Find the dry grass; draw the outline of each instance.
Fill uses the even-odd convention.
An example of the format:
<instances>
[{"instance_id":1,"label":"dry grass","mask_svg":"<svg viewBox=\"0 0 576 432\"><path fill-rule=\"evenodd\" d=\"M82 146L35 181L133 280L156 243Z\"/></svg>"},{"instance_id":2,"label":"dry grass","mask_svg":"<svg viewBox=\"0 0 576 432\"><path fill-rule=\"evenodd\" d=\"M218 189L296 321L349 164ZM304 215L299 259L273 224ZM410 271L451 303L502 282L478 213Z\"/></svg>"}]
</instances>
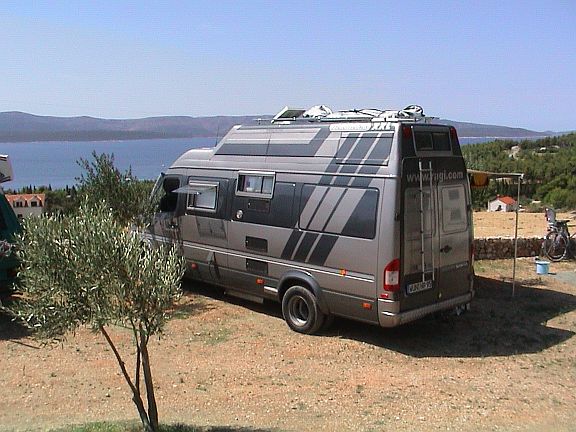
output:
<instances>
[{"instance_id":1,"label":"dry grass","mask_svg":"<svg viewBox=\"0 0 576 432\"><path fill-rule=\"evenodd\" d=\"M476 238L489 237L513 237L515 232L515 213L495 212L474 212L474 233ZM545 236L547 227L547 223L543 213L519 213L519 220L518 233L519 237ZM570 219L569 227L571 232L576 232L576 223L572 214L562 213L557 215L558 219Z\"/></svg>"}]
</instances>

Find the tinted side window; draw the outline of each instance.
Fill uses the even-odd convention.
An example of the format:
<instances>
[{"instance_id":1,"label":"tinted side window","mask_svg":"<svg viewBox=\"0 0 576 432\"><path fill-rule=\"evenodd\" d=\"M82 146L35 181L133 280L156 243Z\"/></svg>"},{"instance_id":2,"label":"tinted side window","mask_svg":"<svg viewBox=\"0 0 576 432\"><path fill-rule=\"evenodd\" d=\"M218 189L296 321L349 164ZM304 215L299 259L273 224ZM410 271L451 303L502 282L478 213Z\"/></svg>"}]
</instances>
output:
<instances>
[{"instance_id":1,"label":"tinted side window","mask_svg":"<svg viewBox=\"0 0 576 432\"><path fill-rule=\"evenodd\" d=\"M174 192L179 187L180 183L180 179L176 177L166 177L163 181L162 187L164 194L161 198L159 206L161 212L172 212L176 211L177 206L178 194Z\"/></svg>"},{"instance_id":2,"label":"tinted side window","mask_svg":"<svg viewBox=\"0 0 576 432\"><path fill-rule=\"evenodd\" d=\"M416 145L416 151L432 151L434 148L433 144L432 135L430 132L419 131L415 131L414 134Z\"/></svg>"},{"instance_id":3,"label":"tinted side window","mask_svg":"<svg viewBox=\"0 0 576 432\"><path fill-rule=\"evenodd\" d=\"M415 130L414 134L416 150L419 151L451 151L451 147L450 138L448 131L431 131Z\"/></svg>"},{"instance_id":4,"label":"tinted side window","mask_svg":"<svg viewBox=\"0 0 576 432\"><path fill-rule=\"evenodd\" d=\"M238 173L237 190L237 195L252 196L262 198L272 198L274 189L274 181L275 177L273 173L242 172Z\"/></svg>"},{"instance_id":5,"label":"tinted side window","mask_svg":"<svg viewBox=\"0 0 576 432\"><path fill-rule=\"evenodd\" d=\"M374 238L376 227L376 219L378 196L378 191L374 189L367 189L312 185L308 184L303 186L300 209L299 225L301 229L312 231L364 238Z\"/></svg>"},{"instance_id":6,"label":"tinted side window","mask_svg":"<svg viewBox=\"0 0 576 432\"><path fill-rule=\"evenodd\" d=\"M464 186L460 185L454 185L456 186L444 187L443 186L441 195L442 203L442 227L444 232L458 232L466 230L468 226L466 206L466 202Z\"/></svg>"},{"instance_id":7,"label":"tinted side window","mask_svg":"<svg viewBox=\"0 0 576 432\"><path fill-rule=\"evenodd\" d=\"M451 151L451 150L450 138L448 132L432 132L432 136L434 145L434 149L440 151Z\"/></svg>"}]
</instances>

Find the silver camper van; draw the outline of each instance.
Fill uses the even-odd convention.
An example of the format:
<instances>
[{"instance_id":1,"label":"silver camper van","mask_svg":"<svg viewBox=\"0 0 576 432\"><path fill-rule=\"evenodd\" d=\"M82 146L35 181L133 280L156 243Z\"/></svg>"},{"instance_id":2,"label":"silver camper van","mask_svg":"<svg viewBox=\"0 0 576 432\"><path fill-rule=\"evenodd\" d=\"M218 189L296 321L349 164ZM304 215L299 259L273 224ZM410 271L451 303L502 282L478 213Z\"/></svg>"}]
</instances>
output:
<instances>
[{"instance_id":1,"label":"silver camper van","mask_svg":"<svg viewBox=\"0 0 576 432\"><path fill-rule=\"evenodd\" d=\"M162 196L149 236L154 242L178 244L188 263L187 276L223 287L228 294L260 302L269 298L281 302L283 315L290 328L300 333L315 333L333 315L387 327L394 327L436 312L466 309L473 296L473 236L469 185L456 131L453 127L435 123L416 105L400 110L367 109L333 112L324 105L306 110L285 108L271 120L233 127L214 148L193 149L183 154L159 179L156 189Z\"/></svg>"}]
</instances>

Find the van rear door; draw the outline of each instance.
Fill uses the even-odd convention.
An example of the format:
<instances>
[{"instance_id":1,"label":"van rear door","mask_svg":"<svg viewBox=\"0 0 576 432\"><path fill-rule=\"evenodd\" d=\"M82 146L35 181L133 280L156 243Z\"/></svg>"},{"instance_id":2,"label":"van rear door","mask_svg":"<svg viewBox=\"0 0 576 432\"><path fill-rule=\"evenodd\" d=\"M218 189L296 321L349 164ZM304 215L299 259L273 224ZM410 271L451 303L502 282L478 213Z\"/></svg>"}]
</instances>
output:
<instances>
[{"instance_id":1,"label":"van rear door","mask_svg":"<svg viewBox=\"0 0 576 432\"><path fill-rule=\"evenodd\" d=\"M401 234L402 299L400 310L405 311L414 309L463 295L470 291L471 258L470 251L472 235L470 208L470 199L467 183L465 165L456 138L452 138L447 127L438 126L417 128L412 126L409 134L404 133L403 151L407 157L403 158L401 190L402 200Z\"/></svg>"},{"instance_id":2,"label":"van rear door","mask_svg":"<svg viewBox=\"0 0 576 432\"><path fill-rule=\"evenodd\" d=\"M470 288L470 234L471 228L466 196L467 192L466 184L460 181L450 181L437 184L437 188L439 209L438 218L439 247L438 264L439 297L444 300L465 294Z\"/></svg>"}]
</instances>

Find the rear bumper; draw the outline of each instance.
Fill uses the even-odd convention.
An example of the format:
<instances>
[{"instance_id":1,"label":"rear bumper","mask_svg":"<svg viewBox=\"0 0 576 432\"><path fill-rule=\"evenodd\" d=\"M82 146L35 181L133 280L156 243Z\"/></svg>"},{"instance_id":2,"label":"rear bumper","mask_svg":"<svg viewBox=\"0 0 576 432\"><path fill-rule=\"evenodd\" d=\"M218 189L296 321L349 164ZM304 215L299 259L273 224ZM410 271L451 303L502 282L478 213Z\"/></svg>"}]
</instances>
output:
<instances>
[{"instance_id":1,"label":"rear bumper","mask_svg":"<svg viewBox=\"0 0 576 432\"><path fill-rule=\"evenodd\" d=\"M378 309L380 326L385 327L393 327L419 319L427 315L456 307L470 302L473 297L473 291L466 294L416 309L404 312L399 312L401 302L382 299L378 299Z\"/></svg>"}]
</instances>

